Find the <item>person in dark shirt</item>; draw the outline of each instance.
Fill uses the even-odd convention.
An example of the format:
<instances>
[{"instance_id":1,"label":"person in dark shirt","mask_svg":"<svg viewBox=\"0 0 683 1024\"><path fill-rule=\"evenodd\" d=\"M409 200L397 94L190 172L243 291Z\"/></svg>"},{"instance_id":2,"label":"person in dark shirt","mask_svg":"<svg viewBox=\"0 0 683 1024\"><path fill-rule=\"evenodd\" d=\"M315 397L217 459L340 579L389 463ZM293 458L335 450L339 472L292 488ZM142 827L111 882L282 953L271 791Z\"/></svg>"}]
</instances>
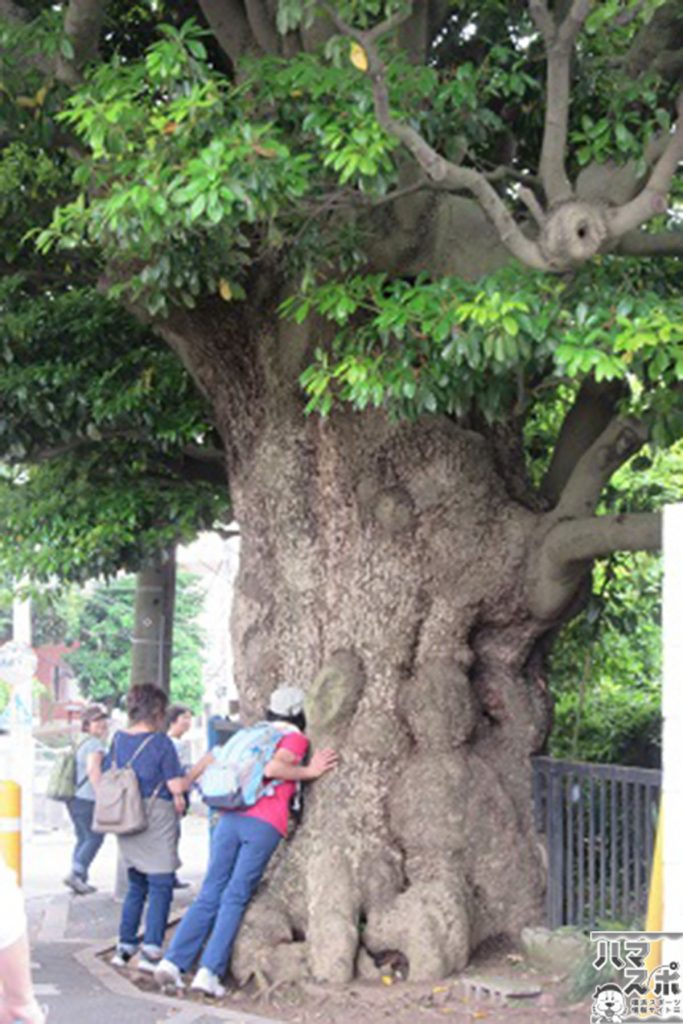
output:
<instances>
[{"instance_id":1,"label":"person in dark shirt","mask_svg":"<svg viewBox=\"0 0 683 1024\"><path fill-rule=\"evenodd\" d=\"M138 933L144 909L147 903L144 932L138 960L138 969L152 973L160 959L172 898L175 873L178 866L177 847L177 820L185 808L184 794L187 788L176 750L164 730L168 699L165 693L153 683L133 685L127 696L128 728L117 733L106 756L102 758L91 775L96 788L102 773L113 766L120 767L130 764L135 773L147 808L148 826L142 833L118 836L119 851L127 871L128 885L122 909L117 948L112 962L119 966L126 964L138 950Z\"/></svg>"}]
</instances>

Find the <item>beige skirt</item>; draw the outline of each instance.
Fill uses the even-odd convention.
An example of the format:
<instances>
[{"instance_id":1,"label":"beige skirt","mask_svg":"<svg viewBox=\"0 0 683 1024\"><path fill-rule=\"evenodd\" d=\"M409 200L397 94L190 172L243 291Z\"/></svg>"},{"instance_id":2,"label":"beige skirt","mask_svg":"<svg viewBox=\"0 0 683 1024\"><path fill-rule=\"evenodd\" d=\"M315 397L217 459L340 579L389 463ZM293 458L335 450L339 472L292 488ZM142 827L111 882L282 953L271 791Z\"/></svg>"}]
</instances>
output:
<instances>
[{"instance_id":1,"label":"beige skirt","mask_svg":"<svg viewBox=\"0 0 683 1024\"><path fill-rule=\"evenodd\" d=\"M145 874L174 873L180 865L177 849L178 843L178 817L173 803L165 799L152 797L144 800L147 812L148 826L144 831L133 835L118 836L119 850L126 868L132 867Z\"/></svg>"}]
</instances>

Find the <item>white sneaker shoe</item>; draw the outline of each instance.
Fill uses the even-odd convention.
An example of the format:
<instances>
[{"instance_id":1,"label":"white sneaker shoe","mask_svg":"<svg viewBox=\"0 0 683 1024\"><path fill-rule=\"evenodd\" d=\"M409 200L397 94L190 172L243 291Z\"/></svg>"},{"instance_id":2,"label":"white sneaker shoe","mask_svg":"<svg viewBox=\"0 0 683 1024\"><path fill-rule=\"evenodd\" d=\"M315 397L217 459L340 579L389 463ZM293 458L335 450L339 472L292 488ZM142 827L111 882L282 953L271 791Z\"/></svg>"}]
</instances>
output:
<instances>
[{"instance_id":1,"label":"white sneaker shoe","mask_svg":"<svg viewBox=\"0 0 683 1024\"><path fill-rule=\"evenodd\" d=\"M116 949L110 961L111 965L118 967L126 967L136 952L135 947L128 948L117 945Z\"/></svg>"},{"instance_id":2,"label":"white sneaker shoe","mask_svg":"<svg viewBox=\"0 0 683 1024\"><path fill-rule=\"evenodd\" d=\"M137 962L137 969L143 973L154 974L161 961L161 957L153 958L146 956L144 952L140 952Z\"/></svg>"},{"instance_id":3,"label":"white sneaker shoe","mask_svg":"<svg viewBox=\"0 0 683 1024\"><path fill-rule=\"evenodd\" d=\"M221 983L218 977L206 967L200 967L197 972L189 988L193 991L198 991L204 994L212 997L219 998L225 995L225 988Z\"/></svg>"},{"instance_id":4,"label":"white sneaker shoe","mask_svg":"<svg viewBox=\"0 0 683 1024\"><path fill-rule=\"evenodd\" d=\"M161 988L172 986L181 990L185 988L184 982L182 980L180 970L174 962L164 958L156 966L153 973L155 983Z\"/></svg>"}]
</instances>

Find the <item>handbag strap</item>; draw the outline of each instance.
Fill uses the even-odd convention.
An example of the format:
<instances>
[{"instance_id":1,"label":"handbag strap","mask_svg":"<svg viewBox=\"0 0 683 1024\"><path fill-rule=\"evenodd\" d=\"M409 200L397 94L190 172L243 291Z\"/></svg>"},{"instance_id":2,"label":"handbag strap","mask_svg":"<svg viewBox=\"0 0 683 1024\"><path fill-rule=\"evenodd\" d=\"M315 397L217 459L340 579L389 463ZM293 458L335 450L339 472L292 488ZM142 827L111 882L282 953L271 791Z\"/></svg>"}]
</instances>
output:
<instances>
[{"instance_id":1,"label":"handbag strap","mask_svg":"<svg viewBox=\"0 0 683 1024\"><path fill-rule=\"evenodd\" d=\"M125 767L130 767L132 763L138 755L157 734L153 733L148 736L145 739L136 749L124 766ZM116 741L119 733L117 733L113 741L113 762L115 767L119 768L116 749Z\"/></svg>"},{"instance_id":2,"label":"handbag strap","mask_svg":"<svg viewBox=\"0 0 683 1024\"><path fill-rule=\"evenodd\" d=\"M91 738L89 734L87 734L80 738L74 745L74 754L76 758L76 766L75 793L83 786L88 779L87 769L86 767L86 772L83 778L79 780L78 775L78 754L81 747Z\"/></svg>"}]
</instances>

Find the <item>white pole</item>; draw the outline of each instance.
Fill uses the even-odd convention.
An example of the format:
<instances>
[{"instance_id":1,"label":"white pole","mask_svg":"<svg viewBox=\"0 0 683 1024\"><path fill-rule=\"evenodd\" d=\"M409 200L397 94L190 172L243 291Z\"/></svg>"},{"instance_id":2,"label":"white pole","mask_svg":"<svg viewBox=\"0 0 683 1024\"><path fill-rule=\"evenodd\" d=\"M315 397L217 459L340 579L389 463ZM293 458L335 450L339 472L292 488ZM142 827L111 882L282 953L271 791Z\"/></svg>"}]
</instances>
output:
<instances>
[{"instance_id":1,"label":"white pole","mask_svg":"<svg viewBox=\"0 0 683 1024\"><path fill-rule=\"evenodd\" d=\"M13 609L13 640L0 647L0 678L10 685L11 692L8 713L9 738L3 744L3 763L9 762L11 776L22 787L22 840L25 844L33 834L34 739L32 734L33 722L33 685L37 664L36 656L30 645L31 636L30 602L16 600Z\"/></svg>"},{"instance_id":2,"label":"white pole","mask_svg":"<svg viewBox=\"0 0 683 1024\"><path fill-rule=\"evenodd\" d=\"M14 642L26 645L31 648L32 642L31 604L30 599L25 599L15 598L13 604L13 638Z\"/></svg>"},{"instance_id":3,"label":"white pole","mask_svg":"<svg viewBox=\"0 0 683 1024\"><path fill-rule=\"evenodd\" d=\"M663 881L664 903L663 926L665 932L683 933L683 786L683 502L665 507L663 519L664 582L663 589L663 681L662 700L663 730L662 753L664 827L663 838ZM677 943L667 951L665 943L663 962L680 959L680 945Z\"/></svg>"}]
</instances>

